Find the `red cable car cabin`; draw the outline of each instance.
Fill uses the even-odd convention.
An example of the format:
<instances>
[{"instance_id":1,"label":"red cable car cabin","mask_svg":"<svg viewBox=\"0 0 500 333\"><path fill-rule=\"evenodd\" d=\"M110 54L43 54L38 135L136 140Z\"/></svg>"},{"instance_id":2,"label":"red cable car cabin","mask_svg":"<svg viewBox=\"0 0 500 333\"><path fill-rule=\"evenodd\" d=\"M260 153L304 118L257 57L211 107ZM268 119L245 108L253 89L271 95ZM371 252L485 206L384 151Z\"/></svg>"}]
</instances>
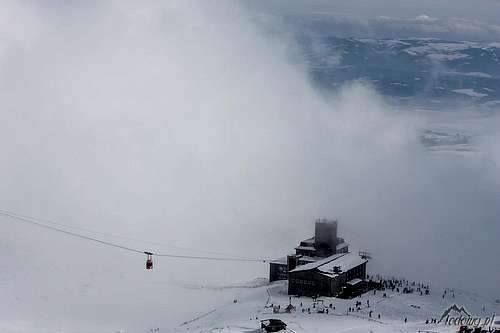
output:
<instances>
[{"instance_id":1,"label":"red cable car cabin","mask_svg":"<svg viewBox=\"0 0 500 333\"><path fill-rule=\"evenodd\" d=\"M153 266L152 253L148 252L144 252L147 254L146 267L146 269L149 270L153 269Z\"/></svg>"}]
</instances>

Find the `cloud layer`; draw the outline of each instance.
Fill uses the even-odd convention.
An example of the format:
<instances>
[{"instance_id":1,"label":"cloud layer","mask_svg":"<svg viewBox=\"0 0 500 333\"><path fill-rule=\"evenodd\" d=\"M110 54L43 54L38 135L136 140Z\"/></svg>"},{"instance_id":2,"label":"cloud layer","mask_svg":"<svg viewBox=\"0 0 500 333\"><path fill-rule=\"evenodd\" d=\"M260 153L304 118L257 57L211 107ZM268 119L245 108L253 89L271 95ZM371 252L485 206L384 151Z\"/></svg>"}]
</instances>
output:
<instances>
[{"instance_id":1,"label":"cloud layer","mask_svg":"<svg viewBox=\"0 0 500 333\"><path fill-rule=\"evenodd\" d=\"M487 265L498 257L498 250L483 251L498 233L498 167L489 154L473 159L429 155L418 141L417 130L424 126L425 118L389 108L371 88L358 84L344 88L338 95L326 97L314 92L304 71L289 61L290 40L265 35L243 8L235 4L212 2L135 3L122 1L83 5L43 6L38 3L2 3L2 24L9 27L1 38L0 120L4 127L0 134L1 162L0 207L73 225L160 242L154 249L181 252L177 246L191 248L190 252L219 251L234 255L273 257L287 252L299 239L312 233L313 221L318 216L339 217L342 232L360 248L370 250L377 256L372 269L440 283L451 281L465 288L481 278L483 291L497 291L498 268L487 276L481 271L463 270L463 261ZM215 294L191 304L185 300L197 295L181 287L187 284L227 283L266 275L266 266L173 261L161 260L152 275L143 271L144 259L16 224L2 217L2 287L8 301L2 302L0 322L5 331L48 331L61 325L70 329L116 329L120 327L144 327L153 323L168 328L220 301Z\"/></svg>"}]
</instances>

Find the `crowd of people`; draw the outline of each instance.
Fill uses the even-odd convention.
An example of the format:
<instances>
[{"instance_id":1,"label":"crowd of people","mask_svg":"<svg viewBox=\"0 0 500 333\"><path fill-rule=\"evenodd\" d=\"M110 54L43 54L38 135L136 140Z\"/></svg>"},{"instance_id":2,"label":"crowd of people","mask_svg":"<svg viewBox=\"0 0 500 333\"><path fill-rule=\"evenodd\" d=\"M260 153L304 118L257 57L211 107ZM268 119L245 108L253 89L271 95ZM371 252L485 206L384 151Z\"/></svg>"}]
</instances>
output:
<instances>
[{"instance_id":1,"label":"crowd of people","mask_svg":"<svg viewBox=\"0 0 500 333\"><path fill-rule=\"evenodd\" d=\"M373 295L377 295L378 291L382 293L382 298L387 298L387 291L398 293L408 294L419 293L421 296L430 294L430 288L428 284L411 281L405 279L391 278L384 278L380 276L371 277L367 276L370 286L374 286ZM322 300L318 300L318 297L313 297L311 306L305 306L301 300L300 305L300 311L305 314L311 314L312 312L329 314L336 310L336 308L333 303L324 304ZM343 314L348 315L355 313L359 313L365 309L369 309L366 313L369 318L381 319L381 313L375 313L371 308L370 300L366 299L366 304L357 299L355 299L353 306L349 306ZM427 324L432 323L436 323L438 319L432 318L425 320ZM275 312L280 312L281 308L272 305ZM406 317L401 319L406 323L408 320ZM357 298L361 298L363 296L358 294Z\"/></svg>"},{"instance_id":2,"label":"crowd of people","mask_svg":"<svg viewBox=\"0 0 500 333\"><path fill-rule=\"evenodd\" d=\"M373 289L373 295L377 295L378 293L382 293L382 298L392 297L396 294L420 294L421 296L428 295L431 293L429 284L397 278L385 278L378 276L373 277L368 277L371 284L377 287ZM368 318L381 319L381 313L374 313L370 299L363 301L359 300L363 295L358 295L353 301L353 306L349 306L344 312L336 313L347 315L363 312ZM319 300L319 296L312 298L312 303L306 306L301 300L300 305L300 311L305 314L318 313L332 314L336 311L336 307L333 303L325 304L323 300ZM456 298L453 289L445 289L442 295L443 299L447 294L452 298ZM438 318L427 318L424 324L438 324ZM404 323L408 323L408 317L400 318ZM276 310L279 312L282 309L278 306ZM389 291L393 293L388 297ZM414 307L419 308L416 304ZM291 298L290 303L291 306Z\"/></svg>"}]
</instances>

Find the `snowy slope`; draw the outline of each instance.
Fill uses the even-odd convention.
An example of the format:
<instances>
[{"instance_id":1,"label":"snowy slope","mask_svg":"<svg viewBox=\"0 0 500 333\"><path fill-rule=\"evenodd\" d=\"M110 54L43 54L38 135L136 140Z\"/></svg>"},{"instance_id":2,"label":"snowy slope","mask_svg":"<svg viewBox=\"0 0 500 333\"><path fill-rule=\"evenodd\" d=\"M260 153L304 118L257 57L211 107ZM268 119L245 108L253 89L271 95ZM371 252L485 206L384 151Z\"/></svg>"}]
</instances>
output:
<instances>
[{"instance_id":1,"label":"snowy slope","mask_svg":"<svg viewBox=\"0 0 500 333\"><path fill-rule=\"evenodd\" d=\"M236 303L228 298L228 302L222 306L210 309L200 316L193 315L193 320L176 328L175 332L258 332L259 320L269 318L279 318L288 324L289 331L300 332L414 332L421 331L444 332L455 332L455 327L446 327L441 324L425 324L426 319L433 318L438 318L447 307L454 303L463 305L474 314L480 314L500 313L499 305L467 292L455 290L455 298L448 292L444 299L442 295L443 291L431 291L431 295L405 294L394 292L387 292L387 298L383 298L380 291L374 296L371 292L352 300L344 300L333 298L320 298L326 305L333 304L336 308L328 314L315 313L313 306L313 299L306 297L292 297L292 304L298 308L296 312L289 314L285 313L273 314L271 304L280 305L282 309L288 304L289 300L286 290L286 282L277 282L268 286L264 286L243 290L235 293ZM354 307L355 301L361 301L362 307L361 311L347 314L347 308ZM303 313L300 306L301 301L304 309L311 308L311 314ZM374 312L371 319L368 314L371 309ZM366 305L366 300L370 300L370 309ZM405 318L409 319L407 323L403 322Z\"/></svg>"}]
</instances>

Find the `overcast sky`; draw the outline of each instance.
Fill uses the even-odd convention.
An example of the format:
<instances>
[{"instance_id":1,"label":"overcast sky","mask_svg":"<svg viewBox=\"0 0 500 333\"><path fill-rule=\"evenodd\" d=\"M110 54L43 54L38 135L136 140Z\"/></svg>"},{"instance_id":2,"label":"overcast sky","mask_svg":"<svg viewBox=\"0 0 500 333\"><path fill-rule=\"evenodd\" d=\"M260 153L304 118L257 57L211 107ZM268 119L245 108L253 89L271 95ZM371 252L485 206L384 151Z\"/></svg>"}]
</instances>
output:
<instances>
[{"instance_id":1,"label":"overcast sky","mask_svg":"<svg viewBox=\"0 0 500 333\"><path fill-rule=\"evenodd\" d=\"M248 9L257 13L274 16L274 19L267 17L267 24L279 25L283 17L288 19L291 28L312 30L312 33L320 33L341 36L389 38L420 37L431 37L458 40L500 41L500 1L492 0L464 1L465 0L413 1L406 0L398 1L366 1L362 0L346 1L296 1L272 0L270 1L254 1L244 2Z\"/></svg>"},{"instance_id":2,"label":"overcast sky","mask_svg":"<svg viewBox=\"0 0 500 333\"><path fill-rule=\"evenodd\" d=\"M344 15L352 15L368 17L377 16L391 16L412 17L424 14L441 18L449 18L453 17L479 20L499 24L500 20L499 14L500 8L500 1L496 0L478 0L474 1L462 0L426 0L422 1L404 0L380 0L376 1L370 0L354 0L350 1L330 0L313 0L309 1L291 0L271 0L267 1L248 1L246 4L262 9L282 14L283 13L306 14L317 12Z\"/></svg>"}]
</instances>

